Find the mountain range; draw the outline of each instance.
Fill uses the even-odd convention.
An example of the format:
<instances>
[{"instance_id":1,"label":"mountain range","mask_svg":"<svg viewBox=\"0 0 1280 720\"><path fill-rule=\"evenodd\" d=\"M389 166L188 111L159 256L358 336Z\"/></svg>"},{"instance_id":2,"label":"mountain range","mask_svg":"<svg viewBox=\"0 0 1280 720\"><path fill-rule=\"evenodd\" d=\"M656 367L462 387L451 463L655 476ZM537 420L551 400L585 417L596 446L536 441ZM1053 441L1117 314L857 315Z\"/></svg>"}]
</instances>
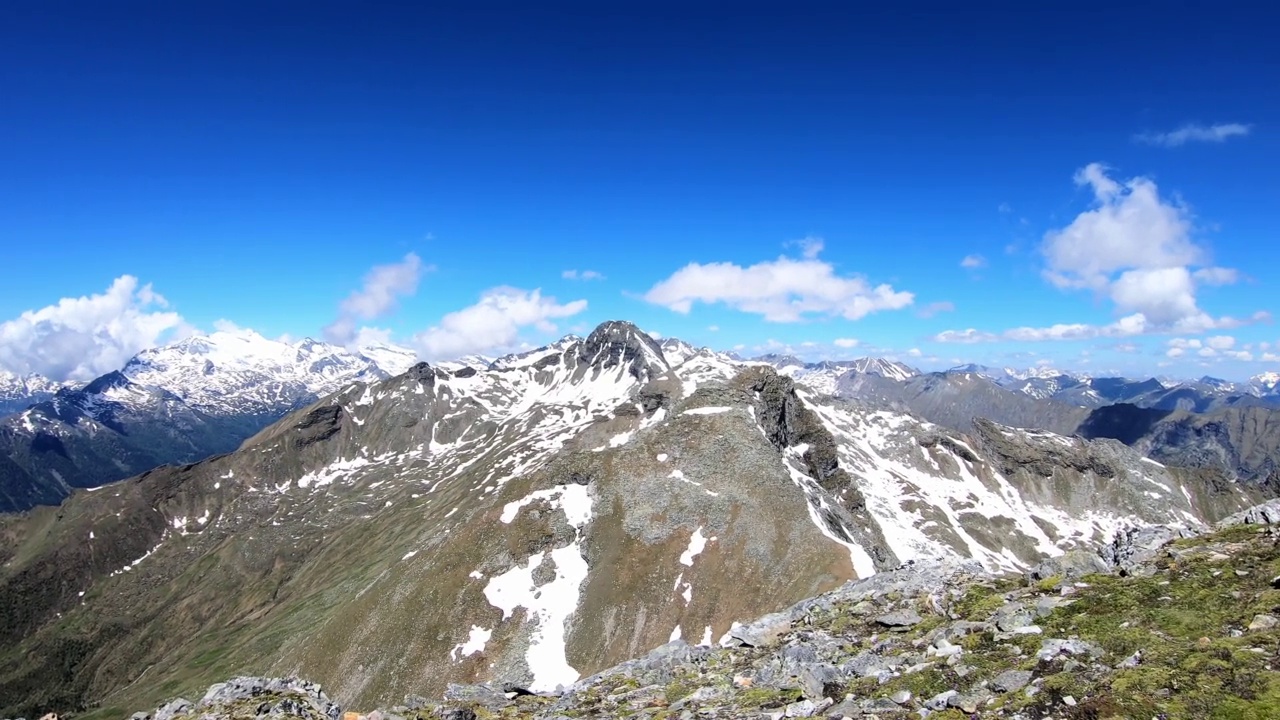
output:
<instances>
[{"instance_id":1,"label":"mountain range","mask_svg":"<svg viewBox=\"0 0 1280 720\"><path fill-rule=\"evenodd\" d=\"M0 511L22 510L37 504L57 504L75 488L95 487L169 463L192 462L235 449L244 439L290 411L306 405L353 382L384 379L403 372L417 360L410 351L381 345L355 352L309 339L291 343L269 340L249 330L192 337L177 343L141 352L119 369L83 385L56 384L34 376L20 379L30 405L0 420ZM7 387L18 388L18 381L11 376L3 378Z\"/></svg>"},{"instance_id":2,"label":"mountain range","mask_svg":"<svg viewBox=\"0 0 1280 720\"><path fill-rule=\"evenodd\" d=\"M57 504L75 488L95 487L169 463L188 463L231 450L274 420L354 381L384 379L403 372L417 360L413 351L384 343L353 351L308 339L297 342L272 341L248 330L194 337L139 353L122 368L84 384L55 382L41 376L0 373L0 511L24 510L38 504ZM1122 410L1103 410L1095 420L1081 410L1128 404L1173 415L1140 414L1143 422L1190 422L1180 411L1210 415L1220 410L1228 425L1241 426L1248 407L1280 407L1279 374L1265 373L1238 385L1210 377L1184 382L1088 376L1045 368L1026 370L969 365L926 375L900 362L870 357L839 361L806 362L790 355L764 355L748 361L721 352L724 361L773 365L780 373L817 392L896 408L959 431L968 431L975 416L1014 426L1138 441L1130 424L1117 434L1114 420ZM582 340L573 334L544 348L495 358L472 356L437 364L444 369L472 368L501 370ZM676 338L658 343L670 361L683 362L702 351ZM1171 458L1166 441L1151 439L1145 447L1156 456ZM1181 431L1164 430L1160 437L1182 437ZM1243 474L1256 479L1260 468L1251 468Z\"/></svg>"},{"instance_id":3,"label":"mountain range","mask_svg":"<svg viewBox=\"0 0 1280 720\"><path fill-rule=\"evenodd\" d=\"M629 323L614 321L538 350L475 364L416 364L389 378L358 364L330 364L336 390L269 423L232 451L185 465L163 466L99 489L75 491L60 504L0 519L0 714L91 708L94 716L117 717L236 674L299 675L318 680L344 705L387 706L409 690L440 693L452 682L488 682L529 691L553 690L675 639L712 646L741 623L838 586L913 562L938 558L974 562L991 572L1021 572L1077 549L1095 550L1134 523L1203 528L1274 493L1264 469L1277 456L1270 408L1229 408L1259 414L1235 429L1205 415L1120 405L1093 410L1031 397L971 372L924 374L879 361L824 368L744 360L670 340L659 343ZM1106 427L1098 411L1133 412L1141 432L1129 442L1023 425L1062 421L1070 408L1080 422L1134 433L1119 415ZM940 416L954 387L992 411L1028 413L1017 422L947 411L954 423L929 421L911 403ZM92 397L130 397L135 369L80 390ZM207 414L218 396L192 391L171 404ZM1165 463L1146 456L1177 446L1196 462ZM839 370L833 393L805 378ZM924 403L931 382L945 402ZM1042 417L1025 409L1049 403Z\"/></svg>"}]
</instances>

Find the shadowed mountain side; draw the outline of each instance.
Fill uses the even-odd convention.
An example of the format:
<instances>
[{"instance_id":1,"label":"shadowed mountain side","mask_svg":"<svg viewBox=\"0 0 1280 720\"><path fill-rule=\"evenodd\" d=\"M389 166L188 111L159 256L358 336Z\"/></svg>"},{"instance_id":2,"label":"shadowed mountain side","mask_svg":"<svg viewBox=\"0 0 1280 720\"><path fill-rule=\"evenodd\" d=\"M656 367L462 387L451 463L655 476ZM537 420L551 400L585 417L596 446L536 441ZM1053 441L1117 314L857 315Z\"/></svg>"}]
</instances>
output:
<instances>
[{"instance_id":1,"label":"shadowed mountain side","mask_svg":"<svg viewBox=\"0 0 1280 720\"><path fill-rule=\"evenodd\" d=\"M1158 423L1171 415L1173 411L1138 407L1132 404L1122 403L1094 409L1077 429L1076 433L1088 439L1105 438L1115 439L1132 446L1153 430Z\"/></svg>"}]
</instances>

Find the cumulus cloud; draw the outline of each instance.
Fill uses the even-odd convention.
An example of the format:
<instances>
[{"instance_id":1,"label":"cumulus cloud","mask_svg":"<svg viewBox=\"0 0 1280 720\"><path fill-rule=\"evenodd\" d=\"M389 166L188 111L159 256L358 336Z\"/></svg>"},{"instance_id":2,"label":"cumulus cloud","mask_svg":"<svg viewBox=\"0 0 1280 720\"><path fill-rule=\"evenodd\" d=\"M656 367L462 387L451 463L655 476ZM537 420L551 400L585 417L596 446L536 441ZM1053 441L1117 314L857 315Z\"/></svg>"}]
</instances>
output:
<instances>
[{"instance_id":1,"label":"cumulus cloud","mask_svg":"<svg viewBox=\"0 0 1280 720\"><path fill-rule=\"evenodd\" d=\"M410 252L400 262L375 266L365 275L361 289L353 292L340 304L338 316L333 323L324 328L324 336L329 342L354 347L360 332L358 323L382 317L396 309L400 298L415 294L422 274L430 270L415 253Z\"/></svg>"},{"instance_id":2,"label":"cumulus cloud","mask_svg":"<svg viewBox=\"0 0 1280 720\"><path fill-rule=\"evenodd\" d=\"M552 333L557 329L552 320L575 315L587 309L587 301L582 299L560 304L552 297L543 297L540 290L529 291L511 287L497 287L484 292L476 304L445 315L438 324L416 335L412 341L422 357L428 360L452 359L469 354L508 349L517 341L520 331L528 326L543 332Z\"/></svg>"},{"instance_id":3,"label":"cumulus cloud","mask_svg":"<svg viewBox=\"0 0 1280 720\"><path fill-rule=\"evenodd\" d=\"M960 265L963 268L972 270L982 268L987 265L987 261L983 256L975 254L971 254L966 256L961 260Z\"/></svg>"},{"instance_id":4,"label":"cumulus cloud","mask_svg":"<svg viewBox=\"0 0 1280 720\"><path fill-rule=\"evenodd\" d=\"M1207 126L1193 123L1189 123L1175 130L1167 132L1141 133L1135 136L1135 140L1143 143L1168 147L1177 147L1192 142L1202 142L1221 143L1232 137L1243 137L1250 133L1253 126L1239 123L1220 123Z\"/></svg>"},{"instance_id":5,"label":"cumulus cloud","mask_svg":"<svg viewBox=\"0 0 1280 720\"><path fill-rule=\"evenodd\" d=\"M1231 284L1239 280L1238 270L1208 264L1207 252L1192 240L1192 218L1186 206L1162 198L1155 183L1144 176L1122 181L1112 178L1103 164L1093 163L1076 172L1075 182L1092 190L1094 206L1078 215L1067 226L1046 232L1041 248L1045 263L1043 275L1055 287L1065 290L1087 290L1109 301L1119 319L1106 325L1074 324L1017 328L998 334L986 333L987 340L1072 340L1156 333L1192 334L1238 327L1247 321L1226 317L1214 317L1198 306L1197 293L1202 286ZM957 336L970 343L973 336Z\"/></svg>"},{"instance_id":6,"label":"cumulus cloud","mask_svg":"<svg viewBox=\"0 0 1280 720\"><path fill-rule=\"evenodd\" d=\"M38 373L56 380L88 380L120 367L137 352L193 332L177 312L169 310L167 301L148 284L139 286L137 277L125 275L114 280L104 293L76 298L63 298L56 304L22 313L18 318L0 323L0 367L19 374Z\"/></svg>"},{"instance_id":7,"label":"cumulus cloud","mask_svg":"<svg viewBox=\"0 0 1280 720\"><path fill-rule=\"evenodd\" d=\"M859 339L851 338L838 338L833 341L834 345L838 347L848 349L857 347L860 343Z\"/></svg>"},{"instance_id":8,"label":"cumulus cloud","mask_svg":"<svg viewBox=\"0 0 1280 720\"><path fill-rule=\"evenodd\" d=\"M832 265L815 257L821 246L811 239L802 259L783 257L745 267L729 262L703 264L691 263L655 285L643 296L645 300L683 314L689 313L695 303L722 303L738 311L756 314L771 322L798 322L814 314L856 320L876 311L900 309L909 306L914 300L913 293L896 290L887 284L872 285L863 277L838 275Z\"/></svg>"},{"instance_id":9,"label":"cumulus cloud","mask_svg":"<svg viewBox=\"0 0 1280 720\"><path fill-rule=\"evenodd\" d=\"M561 273L562 278L570 280L592 281L593 280L604 280L605 276L597 271L591 270L586 270L568 269Z\"/></svg>"}]
</instances>

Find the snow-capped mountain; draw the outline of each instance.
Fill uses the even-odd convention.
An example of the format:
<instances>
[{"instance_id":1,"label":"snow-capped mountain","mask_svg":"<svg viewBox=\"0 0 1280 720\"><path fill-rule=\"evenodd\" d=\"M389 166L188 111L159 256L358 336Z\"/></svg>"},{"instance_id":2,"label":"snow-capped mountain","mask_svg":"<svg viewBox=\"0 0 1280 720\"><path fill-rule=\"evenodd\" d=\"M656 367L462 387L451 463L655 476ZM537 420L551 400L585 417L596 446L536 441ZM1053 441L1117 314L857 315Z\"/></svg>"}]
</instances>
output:
<instances>
[{"instance_id":1,"label":"snow-capped mountain","mask_svg":"<svg viewBox=\"0 0 1280 720\"><path fill-rule=\"evenodd\" d=\"M919 374L918 371L900 362L892 361L881 358L865 357L854 360L848 367L852 370L862 374L876 375L899 381L906 380Z\"/></svg>"},{"instance_id":2,"label":"snow-capped mountain","mask_svg":"<svg viewBox=\"0 0 1280 720\"><path fill-rule=\"evenodd\" d=\"M139 353L122 368L81 387L62 386L27 409L0 420L0 454L10 461L0 465L0 511L28 508L34 504L56 503L74 488L98 486L166 463L198 461L212 454L231 451L245 439L288 412L355 382L374 382L402 373L417 360L412 351L384 344L358 352L308 339L291 343L267 339L249 330L197 336Z\"/></svg>"},{"instance_id":3,"label":"snow-capped mountain","mask_svg":"<svg viewBox=\"0 0 1280 720\"><path fill-rule=\"evenodd\" d=\"M268 339L252 331L243 330L192 337L174 344L143 351L130 360L120 372L132 382L143 387L166 390L178 396L195 409L212 414L277 413L334 391L352 381L384 379L403 372L417 360L412 351L385 345L358 352L310 339L289 343Z\"/></svg>"},{"instance_id":4,"label":"snow-capped mountain","mask_svg":"<svg viewBox=\"0 0 1280 720\"><path fill-rule=\"evenodd\" d=\"M966 432L949 431L901 412L845 402L805 387L762 362L737 362L718 353L661 346L629 323L609 322L590 333L480 369L417 365L388 381L357 381L263 429L235 452L70 497L55 524L40 514L8 524L0 535L0 595L24 609L22 625L0 626L0 642L24 651L0 657L0 694L39 692L38 673L75 639L82 660L67 671L75 702L90 705L108 695L120 707L154 706L181 681L199 685L232 667L312 677L350 705L367 707L409 691L442 692L449 682L486 682L548 692L679 637L710 646L739 622L913 559L972 559L991 569L1020 571L1074 548L1097 548L1125 524L1172 523L1197 527L1253 503L1244 488L1148 461L1128 446L979 422ZM93 390L102 397L132 393L136 383L119 373Z\"/></svg>"},{"instance_id":5,"label":"snow-capped mountain","mask_svg":"<svg viewBox=\"0 0 1280 720\"><path fill-rule=\"evenodd\" d=\"M23 410L32 405L52 397L62 387L76 387L75 383L62 383L53 381L39 374L20 375L0 369L0 417Z\"/></svg>"},{"instance_id":6,"label":"snow-capped mountain","mask_svg":"<svg viewBox=\"0 0 1280 720\"><path fill-rule=\"evenodd\" d=\"M755 362L767 363L780 373L817 392L830 395L835 393L841 377L850 372L885 377L895 380L905 380L918 374L916 370L904 364L882 358L866 357L848 360L805 362L793 356L787 355L769 354L755 358Z\"/></svg>"},{"instance_id":7,"label":"snow-capped mountain","mask_svg":"<svg viewBox=\"0 0 1280 720\"><path fill-rule=\"evenodd\" d=\"M1256 375L1249 380L1249 386L1256 394L1265 395L1280 394L1280 372L1270 371Z\"/></svg>"}]
</instances>

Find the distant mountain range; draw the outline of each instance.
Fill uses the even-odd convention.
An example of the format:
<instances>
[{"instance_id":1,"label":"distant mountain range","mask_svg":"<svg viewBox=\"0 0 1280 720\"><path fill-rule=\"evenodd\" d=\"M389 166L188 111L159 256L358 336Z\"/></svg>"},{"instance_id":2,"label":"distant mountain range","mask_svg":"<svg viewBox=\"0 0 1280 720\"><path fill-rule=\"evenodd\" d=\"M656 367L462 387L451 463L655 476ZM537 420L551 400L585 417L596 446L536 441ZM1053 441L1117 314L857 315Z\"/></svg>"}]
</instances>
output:
<instances>
[{"instance_id":1,"label":"distant mountain range","mask_svg":"<svg viewBox=\"0 0 1280 720\"><path fill-rule=\"evenodd\" d=\"M402 373L417 360L411 351L381 345L357 352L307 339L294 343L274 341L248 331L200 336L139 353L123 367L82 386L53 383L30 377L21 380L28 406L0 420L0 511L22 510L36 504L58 503L75 488L95 487L169 463L188 463L235 449L243 440L290 411L306 405L353 382L381 380ZM12 389L19 386L5 377Z\"/></svg>"},{"instance_id":2,"label":"distant mountain range","mask_svg":"<svg viewBox=\"0 0 1280 720\"><path fill-rule=\"evenodd\" d=\"M36 375L0 374L0 512L59 502L75 488L99 486L168 463L187 463L230 450L278 418L355 382L385 379L405 372L417 359L411 350L383 344L352 351L308 339L293 343L274 341L248 331L199 336L139 353L122 368L85 384L57 383ZM766 355L747 360L701 348L673 338L658 343L669 362L682 363L701 355L744 366L767 364L812 392L890 407L963 432L977 416L1017 427L1038 428L1068 434L1113 428L1113 420L1087 422L1091 411L1122 403L1156 411L1208 414L1251 407L1280 408L1280 373L1265 373L1239 385L1209 377L1183 382L1090 376L1044 368L1021 370L967 364L939 373L923 373L901 362L872 357L808 363L790 355ZM494 358L474 356L437 364L444 369L504 370L553 356L583 338L570 335L541 349ZM1167 442L1151 441L1151 452L1160 456ZM1251 478L1263 469L1261 465L1244 473Z\"/></svg>"},{"instance_id":3,"label":"distant mountain range","mask_svg":"<svg viewBox=\"0 0 1280 720\"><path fill-rule=\"evenodd\" d=\"M77 387L81 384L56 382L37 374L19 375L0 369L0 417L23 410L34 404L50 398L59 390L65 387Z\"/></svg>"}]
</instances>

